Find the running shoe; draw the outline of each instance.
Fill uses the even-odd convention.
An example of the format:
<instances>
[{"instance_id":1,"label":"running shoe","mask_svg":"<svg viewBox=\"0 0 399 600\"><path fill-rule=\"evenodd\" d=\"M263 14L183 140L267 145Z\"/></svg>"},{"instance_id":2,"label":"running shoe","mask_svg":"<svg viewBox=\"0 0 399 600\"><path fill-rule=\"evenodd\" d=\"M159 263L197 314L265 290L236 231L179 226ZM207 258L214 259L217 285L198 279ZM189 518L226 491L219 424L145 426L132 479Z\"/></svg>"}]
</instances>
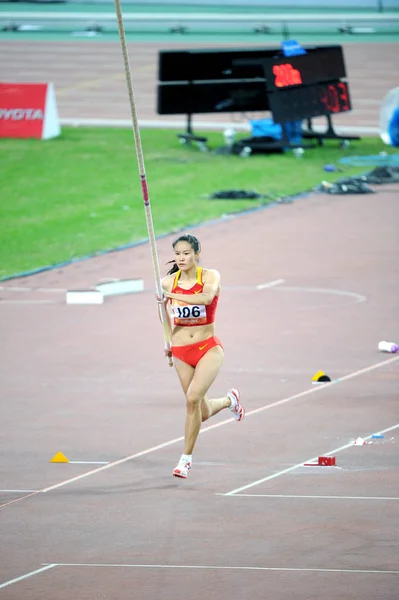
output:
<instances>
[{"instance_id":1,"label":"running shoe","mask_svg":"<svg viewBox=\"0 0 399 600\"><path fill-rule=\"evenodd\" d=\"M183 459L180 459L177 465L173 471L173 476L179 478L186 479L188 476L190 472L191 468L191 462Z\"/></svg>"},{"instance_id":2,"label":"running shoe","mask_svg":"<svg viewBox=\"0 0 399 600\"><path fill-rule=\"evenodd\" d=\"M240 392L236 389L231 389L227 394L231 401L230 409L233 414L234 418L238 421L242 421L245 415L245 411L244 407L240 403Z\"/></svg>"}]
</instances>

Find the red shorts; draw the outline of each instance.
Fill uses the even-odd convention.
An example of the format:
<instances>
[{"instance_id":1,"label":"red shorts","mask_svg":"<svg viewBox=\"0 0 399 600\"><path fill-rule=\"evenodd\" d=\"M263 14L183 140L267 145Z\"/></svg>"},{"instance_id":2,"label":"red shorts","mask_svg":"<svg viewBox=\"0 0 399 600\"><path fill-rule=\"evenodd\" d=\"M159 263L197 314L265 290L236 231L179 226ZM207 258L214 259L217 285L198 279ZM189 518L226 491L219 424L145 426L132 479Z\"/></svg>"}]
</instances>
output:
<instances>
[{"instance_id":1,"label":"red shorts","mask_svg":"<svg viewBox=\"0 0 399 600\"><path fill-rule=\"evenodd\" d=\"M205 340L198 342L189 345L172 347L172 355L182 361L188 364L193 367L196 367L201 358L212 348L218 346L223 347L220 341L217 337L213 336Z\"/></svg>"}]
</instances>

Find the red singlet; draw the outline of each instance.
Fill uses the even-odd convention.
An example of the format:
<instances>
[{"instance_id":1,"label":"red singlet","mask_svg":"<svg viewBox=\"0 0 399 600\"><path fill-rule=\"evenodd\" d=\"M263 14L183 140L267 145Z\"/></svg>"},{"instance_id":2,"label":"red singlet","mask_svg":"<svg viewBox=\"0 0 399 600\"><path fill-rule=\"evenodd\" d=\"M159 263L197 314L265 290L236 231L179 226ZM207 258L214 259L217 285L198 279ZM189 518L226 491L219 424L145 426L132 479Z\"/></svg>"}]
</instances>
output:
<instances>
[{"instance_id":1,"label":"red singlet","mask_svg":"<svg viewBox=\"0 0 399 600\"><path fill-rule=\"evenodd\" d=\"M215 321L215 315L219 297L215 296L210 305L194 305L173 299L171 301L173 312L175 326L197 326L210 324ZM204 285L202 277L203 268L197 266L197 282L189 289L183 289L178 286L180 275L180 270L176 272L172 287L171 292L177 294L199 294L203 292Z\"/></svg>"}]
</instances>

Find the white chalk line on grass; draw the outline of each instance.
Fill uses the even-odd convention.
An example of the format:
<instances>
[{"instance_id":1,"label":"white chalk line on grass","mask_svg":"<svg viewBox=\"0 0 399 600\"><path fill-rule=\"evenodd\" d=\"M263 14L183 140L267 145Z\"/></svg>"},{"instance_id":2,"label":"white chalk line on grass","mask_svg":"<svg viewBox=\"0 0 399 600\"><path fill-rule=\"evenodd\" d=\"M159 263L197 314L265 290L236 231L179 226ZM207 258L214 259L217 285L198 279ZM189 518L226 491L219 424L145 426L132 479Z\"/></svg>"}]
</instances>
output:
<instances>
[{"instance_id":1,"label":"white chalk line on grass","mask_svg":"<svg viewBox=\"0 0 399 600\"><path fill-rule=\"evenodd\" d=\"M272 567L250 566L234 566L212 565L180 565L158 564L135 564L93 563L56 563L48 566L64 567L87 568L126 568L149 569L183 569L187 570L191 569L204 570L230 570L253 571L270 571L283 572L336 573L361 574L399 574L399 570L359 569L318 568Z\"/></svg>"},{"instance_id":2,"label":"white chalk line on grass","mask_svg":"<svg viewBox=\"0 0 399 600\"><path fill-rule=\"evenodd\" d=\"M122 464L132 460L149 454L173 445L184 440L184 435L173 439L130 455L79 475L42 489L38 492L33 493L11 501L0 506L1 508L14 503L18 501L38 494L39 493L45 493L57 489L88 477L92 475ZM319 392L339 383L372 371L392 363L399 360L399 355L374 364L349 374L341 378L327 383L323 386L317 387L313 387L304 391L286 398L253 410L246 413L246 418L264 411ZM230 418L201 429L200 434L202 434L225 425L235 422L234 418ZM293 471L293 468L288 469Z\"/></svg>"},{"instance_id":3,"label":"white chalk line on grass","mask_svg":"<svg viewBox=\"0 0 399 600\"><path fill-rule=\"evenodd\" d=\"M34 571L25 574L21 576L7 581L1 584L0 585L0 589L2 589L6 587L22 581L42 572L47 571L57 566L59 566L55 564L46 564L46 565Z\"/></svg>"},{"instance_id":4,"label":"white chalk line on grass","mask_svg":"<svg viewBox=\"0 0 399 600\"><path fill-rule=\"evenodd\" d=\"M227 496L232 496L255 486L277 478L293 471L301 467L304 467L304 463L311 463L317 461L318 457L316 456L296 464L286 469L277 472L273 474L260 479L222 495ZM346 444L324 454L322 456L330 456L349 448L353 446L353 442ZM378 432L378 433L383 434L393 430L399 428L399 423L392 426ZM373 434L371 434L364 438L365 441L371 439ZM320 389L319 387L314 389ZM313 467L307 467L313 469Z\"/></svg>"}]
</instances>

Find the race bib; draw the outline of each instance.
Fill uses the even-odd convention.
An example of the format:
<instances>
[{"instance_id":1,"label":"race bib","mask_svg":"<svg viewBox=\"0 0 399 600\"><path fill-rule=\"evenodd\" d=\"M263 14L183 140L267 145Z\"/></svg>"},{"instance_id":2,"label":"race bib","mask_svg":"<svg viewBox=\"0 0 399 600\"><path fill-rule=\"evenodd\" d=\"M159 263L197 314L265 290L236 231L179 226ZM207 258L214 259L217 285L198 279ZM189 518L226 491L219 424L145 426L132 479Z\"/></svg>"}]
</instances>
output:
<instances>
[{"instance_id":1,"label":"race bib","mask_svg":"<svg viewBox=\"0 0 399 600\"><path fill-rule=\"evenodd\" d=\"M173 314L175 318L181 321L189 320L206 319L206 305L188 305L183 303L173 304L172 308Z\"/></svg>"}]
</instances>

